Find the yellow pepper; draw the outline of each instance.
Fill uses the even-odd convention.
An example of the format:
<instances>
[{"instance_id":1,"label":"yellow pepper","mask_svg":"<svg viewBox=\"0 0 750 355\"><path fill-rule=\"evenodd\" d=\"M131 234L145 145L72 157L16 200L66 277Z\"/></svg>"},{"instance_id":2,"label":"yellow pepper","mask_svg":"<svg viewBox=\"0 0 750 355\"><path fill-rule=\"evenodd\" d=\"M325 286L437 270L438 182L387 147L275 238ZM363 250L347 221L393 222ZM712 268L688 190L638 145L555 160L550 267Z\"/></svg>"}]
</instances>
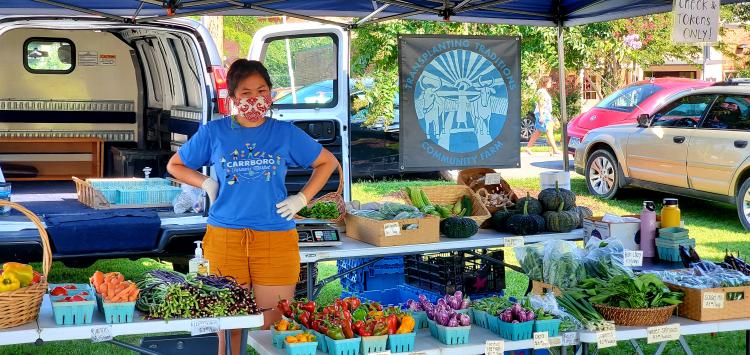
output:
<instances>
[{"instance_id":1,"label":"yellow pepper","mask_svg":"<svg viewBox=\"0 0 750 355\"><path fill-rule=\"evenodd\" d=\"M396 332L396 334L402 334L411 333L414 329L415 325L415 321L413 317L408 315L402 317L400 326L399 327Z\"/></svg>"},{"instance_id":2,"label":"yellow pepper","mask_svg":"<svg viewBox=\"0 0 750 355\"><path fill-rule=\"evenodd\" d=\"M3 275L9 274L14 276L20 283L20 287L25 287L31 284L33 277L33 270L31 265L24 264L15 262L7 262L3 264Z\"/></svg>"},{"instance_id":3,"label":"yellow pepper","mask_svg":"<svg viewBox=\"0 0 750 355\"><path fill-rule=\"evenodd\" d=\"M384 312L382 311L370 311L368 314L368 316L375 319L375 320L379 320L383 318L384 314Z\"/></svg>"},{"instance_id":4,"label":"yellow pepper","mask_svg":"<svg viewBox=\"0 0 750 355\"><path fill-rule=\"evenodd\" d=\"M4 272L0 277L0 292L13 291L19 289L21 286L20 281L12 274L7 274Z\"/></svg>"}]
</instances>

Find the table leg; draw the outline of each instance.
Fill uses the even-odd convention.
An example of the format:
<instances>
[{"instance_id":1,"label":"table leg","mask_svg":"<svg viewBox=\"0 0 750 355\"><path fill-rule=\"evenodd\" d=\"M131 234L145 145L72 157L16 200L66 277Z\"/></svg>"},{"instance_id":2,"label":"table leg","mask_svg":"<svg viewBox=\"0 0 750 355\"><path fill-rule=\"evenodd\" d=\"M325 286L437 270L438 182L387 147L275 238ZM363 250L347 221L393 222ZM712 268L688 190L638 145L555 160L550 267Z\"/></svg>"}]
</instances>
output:
<instances>
[{"instance_id":1,"label":"table leg","mask_svg":"<svg viewBox=\"0 0 750 355\"><path fill-rule=\"evenodd\" d=\"M666 346L667 342L661 342L658 347L654 355L661 355L663 352Z\"/></svg>"},{"instance_id":2,"label":"table leg","mask_svg":"<svg viewBox=\"0 0 750 355\"><path fill-rule=\"evenodd\" d=\"M224 329L225 349L225 354L227 355L231 355L232 353L231 331L230 329L226 329L225 331Z\"/></svg>"},{"instance_id":3,"label":"table leg","mask_svg":"<svg viewBox=\"0 0 750 355\"><path fill-rule=\"evenodd\" d=\"M688 344L687 345L686 339L682 336L680 336L678 341L687 355L693 355L692 351Z\"/></svg>"},{"instance_id":4,"label":"table leg","mask_svg":"<svg viewBox=\"0 0 750 355\"><path fill-rule=\"evenodd\" d=\"M634 339L629 340L629 341L631 345L638 355L644 355L644 354L640 346L635 339Z\"/></svg>"},{"instance_id":5,"label":"table leg","mask_svg":"<svg viewBox=\"0 0 750 355\"><path fill-rule=\"evenodd\" d=\"M581 348L580 346L581 354L582 355L589 355L589 344L587 343L581 343Z\"/></svg>"},{"instance_id":6,"label":"table leg","mask_svg":"<svg viewBox=\"0 0 750 355\"><path fill-rule=\"evenodd\" d=\"M562 346L560 349L560 354L563 355L567 355L567 348L566 346Z\"/></svg>"}]
</instances>

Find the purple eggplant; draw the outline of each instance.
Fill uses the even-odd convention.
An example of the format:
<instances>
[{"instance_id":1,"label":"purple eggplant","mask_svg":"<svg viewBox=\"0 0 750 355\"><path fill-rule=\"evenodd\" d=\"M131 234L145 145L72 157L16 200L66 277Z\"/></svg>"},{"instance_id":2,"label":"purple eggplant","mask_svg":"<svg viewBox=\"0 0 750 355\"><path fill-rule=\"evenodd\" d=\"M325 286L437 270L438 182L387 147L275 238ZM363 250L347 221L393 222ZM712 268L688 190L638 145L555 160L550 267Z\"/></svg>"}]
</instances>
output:
<instances>
[{"instance_id":1,"label":"purple eggplant","mask_svg":"<svg viewBox=\"0 0 750 355\"><path fill-rule=\"evenodd\" d=\"M467 299L463 299L461 303L460 309L468 309L470 305L470 301L467 297Z\"/></svg>"},{"instance_id":2,"label":"purple eggplant","mask_svg":"<svg viewBox=\"0 0 750 355\"><path fill-rule=\"evenodd\" d=\"M526 312L526 320L529 321L534 320L536 318L535 314L533 310L530 310Z\"/></svg>"},{"instance_id":3,"label":"purple eggplant","mask_svg":"<svg viewBox=\"0 0 750 355\"><path fill-rule=\"evenodd\" d=\"M458 299L463 299L463 295L461 291L457 291L454 293L454 297L456 297Z\"/></svg>"},{"instance_id":4,"label":"purple eggplant","mask_svg":"<svg viewBox=\"0 0 750 355\"><path fill-rule=\"evenodd\" d=\"M461 326L469 326L471 322L471 321L469 316L465 314L460 314L458 319Z\"/></svg>"},{"instance_id":5,"label":"purple eggplant","mask_svg":"<svg viewBox=\"0 0 750 355\"><path fill-rule=\"evenodd\" d=\"M446 326L449 327L458 327L460 325L459 320L455 318L451 318L447 324Z\"/></svg>"}]
</instances>

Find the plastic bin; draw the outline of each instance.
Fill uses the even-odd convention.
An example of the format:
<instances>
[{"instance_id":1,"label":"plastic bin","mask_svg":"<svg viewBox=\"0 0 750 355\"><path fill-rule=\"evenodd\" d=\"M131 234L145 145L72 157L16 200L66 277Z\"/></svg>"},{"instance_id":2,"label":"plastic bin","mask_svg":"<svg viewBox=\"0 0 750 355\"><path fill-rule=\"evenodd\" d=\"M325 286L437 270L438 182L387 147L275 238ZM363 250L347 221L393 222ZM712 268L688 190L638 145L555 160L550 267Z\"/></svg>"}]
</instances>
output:
<instances>
[{"instance_id":1,"label":"plastic bin","mask_svg":"<svg viewBox=\"0 0 750 355\"><path fill-rule=\"evenodd\" d=\"M316 355L317 351L318 342L293 343L288 343L284 341L283 345L286 350L286 355Z\"/></svg>"},{"instance_id":2,"label":"plastic bin","mask_svg":"<svg viewBox=\"0 0 750 355\"><path fill-rule=\"evenodd\" d=\"M470 334L471 326L455 327L447 327L440 325L436 324L437 335L437 339L444 344L449 345L465 344L469 343Z\"/></svg>"},{"instance_id":3,"label":"plastic bin","mask_svg":"<svg viewBox=\"0 0 750 355\"><path fill-rule=\"evenodd\" d=\"M403 257L386 257L373 264L346 275L341 278L342 289L353 292L360 292L393 288L405 282ZM339 273L342 273L368 262L373 259L344 259L336 261Z\"/></svg>"},{"instance_id":4,"label":"plastic bin","mask_svg":"<svg viewBox=\"0 0 750 355\"><path fill-rule=\"evenodd\" d=\"M395 287L386 289L360 292L342 291L342 297L358 296L363 302L368 301L378 302L385 306L391 305L396 306L404 305L410 299L417 301L420 294L425 295L430 302L435 303L441 296L436 293L430 291L417 288L413 286L401 284Z\"/></svg>"},{"instance_id":5,"label":"plastic bin","mask_svg":"<svg viewBox=\"0 0 750 355\"><path fill-rule=\"evenodd\" d=\"M503 339L514 341L532 339L533 331L534 321L529 321L521 323L511 323L503 322L498 319L500 335Z\"/></svg>"},{"instance_id":6,"label":"plastic bin","mask_svg":"<svg viewBox=\"0 0 750 355\"><path fill-rule=\"evenodd\" d=\"M475 324L483 328L489 329L488 320L488 316L487 312L475 309L472 309L473 320L473 324Z\"/></svg>"},{"instance_id":7,"label":"plastic bin","mask_svg":"<svg viewBox=\"0 0 750 355\"><path fill-rule=\"evenodd\" d=\"M500 319L496 316L486 313L488 315L486 316L488 328L491 332L495 334L500 335L500 323L501 323Z\"/></svg>"},{"instance_id":8,"label":"plastic bin","mask_svg":"<svg viewBox=\"0 0 750 355\"><path fill-rule=\"evenodd\" d=\"M87 284L74 284L77 289L68 289L68 296L49 296L52 304L54 318L57 325L74 325L91 324L93 320L93 314L97 306L94 290ZM64 301L65 297L77 295L83 297L85 301L70 302ZM61 287L72 284L50 284L48 290L52 290L56 287Z\"/></svg>"},{"instance_id":9,"label":"plastic bin","mask_svg":"<svg viewBox=\"0 0 750 355\"><path fill-rule=\"evenodd\" d=\"M138 204L150 205L155 204L171 204L174 199L181 193L181 188L174 186L146 186L145 189L118 189L118 195L117 204L129 204L127 205Z\"/></svg>"},{"instance_id":10,"label":"plastic bin","mask_svg":"<svg viewBox=\"0 0 750 355\"><path fill-rule=\"evenodd\" d=\"M548 332L549 337L556 337L559 333L559 328L561 323L561 319L553 319L549 320L534 320L534 332Z\"/></svg>"},{"instance_id":11,"label":"plastic bin","mask_svg":"<svg viewBox=\"0 0 750 355\"><path fill-rule=\"evenodd\" d=\"M327 342L328 352L331 355L359 355L360 351L361 338L356 338L340 340L335 340L327 336L326 335L325 340Z\"/></svg>"},{"instance_id":12,"label":"plastic bin","mask_svg":"<svg viewBox=\"0 0 750 355\"><path fill-rule=\"evenodd\" d=\"M488 294L501 292L505 287L505 271L504 266L490 263L485 260L464 251L452 251L454 252L434 253L404 256L404 270L406 283L424 289L430 290L441 295L452 294L456 291L462 291L465 295L472 296L476 294ZM498 260L504 260L503 250L491 250L481 249L474 252L485 255Z\"/></svg>"},{"instance_id":13,"label":"plastic bin","mask_svg":"<svg viewBox=\"0 0 750 355\"><path fill-rule=\"evenodd\" d=\"M420 311L418 312L413 312L412 315L415 320L415 329L420 329L427 328L428 326L428 319L427 315L425 311Z\"/></svg>"},{"instance_id":14,"label":"plastic bin","mask_svg":"<svg viewBox=\"0 0 750 355\"><path fill-rule=\"evenodd\" d=\"M327 353L328 351L328 344L326 340L325 341L326 336L312 329L307 330L315 335L317 340L318 340L317 345L318 350L322 352Z\"/></svg>"},{"instance_id":15,"label":"plastic bin","mask_svg":"<svg viewBox=\"0 0 750 355\"><path fill-rule=\"evenodd\" d=\"M384 335L378 336L361 337L361 354L366 355L373 352L382 352L386 350L387 344L388 335Z\"/></svg>"},{"instance_id":16,"label":"plastic bin","mask_svg":"<svg viewBox=\"0 0 750 355\"><path fill-rule=\"evenodd\" d=\"M677 262L681 261L681 257L679 252L679 248L681 245L687 247L695 247L695 239L686 239L682 241L676 242L668 240L669 239L656 238L655 242L656 242L658 256L662 260Z\"/></svg>"},{"instance_id":17,"label":"plastic bin","mask_svg":"<svg viewBox=\"0 0 750 355\"><path fill-rule=\"evenodd\" d=\"M303 333L303 329L295 330L282 331L278 331L273 327L271 327L272 337L272 342L274 346L280 349L284 348L286 342L285 339L288 336L294 336ZM317 333L316 336L317 339Z\"/></svg>"},{"instance_id":18,"label":"plastic bin","mask_svg":"<svg viewBox=\"0 0 750 355\"><path fill-rule=\"evenodd\" d=\"M398 353L409 352L413 351L414 347L415 339L416 335L416 331L411 333L401 334L394 334L388 336L388 349L393 353Z\"/></svg>"},{"instance_id":19,"label":"plastic bin","mask_svg":"<svg viewBox=\"0 0 750 355\"><path fill-rule=\"evenodd\" d=\"M129 323L133 321L135 309L135 302L118 302L116 303L104 302L100 294L96 294L96 298L98 310L104 315L106 323L111 324Z\"/></svg>"}]
</instances>

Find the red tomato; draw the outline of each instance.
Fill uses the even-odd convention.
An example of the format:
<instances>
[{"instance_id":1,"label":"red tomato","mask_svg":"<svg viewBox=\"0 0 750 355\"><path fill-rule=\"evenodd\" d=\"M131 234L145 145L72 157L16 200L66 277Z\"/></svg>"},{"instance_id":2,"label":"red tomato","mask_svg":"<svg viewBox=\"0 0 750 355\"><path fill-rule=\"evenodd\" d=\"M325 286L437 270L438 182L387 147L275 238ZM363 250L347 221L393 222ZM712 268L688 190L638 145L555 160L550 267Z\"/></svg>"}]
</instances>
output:
<instances>
[{"instance_id":1,"label":"red tomato","mask_svg":"<svg viewBox=\"0 0 750 355\"><path fill-rule=\"evenodd\" d=\"M40 282L41 276L38 272L34 271L33 274L33 276L32 283L35 284ZM0 272L1 274L1 270Z\"/></svg>"},{"instance_id":2,"label":"red tomato","mask_svg":"<svg viewBox=\"0 0 750 355\"><path fill-rule=\"evenodd\" d=\"M85 298L79 295L75 295L75 296L70 297L72 302L76 302L85 301Z\"/></svg>"},{"instance_id":3,"label":"red tomato","mask_svg":"<svg viewBox=\"0 0 750 355\"><path fill-rule=\"evenodd\" d=\"M87 296L90 294L86 291L84 291L78 294L81 296Z\"/></svg>"},{"instance_id":4,"label":"red tomato","mask_svg":"<svg viewBox=\"0 0 750 355\"><path fill-rule=\"evenodd\" d=\"M68 302L72 302L72 298L68 296L64 298L63 301Z\"/></svg>"},{"instance_id":5,"label":"red tomato","mask_svg":"<svg viewBox=\"0 0 750 355\"><path fill-rule=\"evenodd\" d=\"M55 287L50 293L50 295L55 296L67 296L68 292L65 288L61 287L57 286L59 287Z\"/></svg>"},{"instance_id":6,"label":"red tomato","mask_svg":"<svg viewBox=\"0 0 750 355\"><path fill-rule=\"evenodd\" d=\"M74 290L78 288L75 285L71 284L70 284L68 285L63 286L65 289Z\"/></svg>"}]
</instances>

